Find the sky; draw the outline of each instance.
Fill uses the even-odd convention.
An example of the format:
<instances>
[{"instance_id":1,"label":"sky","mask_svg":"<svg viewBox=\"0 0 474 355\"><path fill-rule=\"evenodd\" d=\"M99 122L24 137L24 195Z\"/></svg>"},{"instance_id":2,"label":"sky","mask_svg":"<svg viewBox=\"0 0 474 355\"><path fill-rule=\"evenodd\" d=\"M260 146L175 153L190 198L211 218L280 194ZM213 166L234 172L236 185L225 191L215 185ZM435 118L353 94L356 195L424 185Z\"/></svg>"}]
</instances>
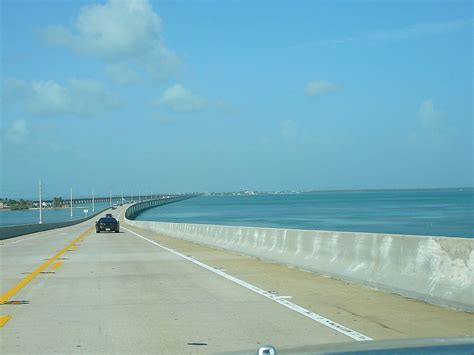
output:
<instances>
[{"instance_id":1,"label":"sky","mask_svg":"<svg viewBox=\"0 0 474 355\"><path fill-rule=\"evenodd\" d=\"M167 192L263 190L297 190L474 187L473 158L473 6L471 1L184 1L120 0L97 1L1 0L1 166L0 197L23 198L37 196L38 180L42 179L45 197L67 196L71 187L77 196L99 195Z\"/></svg>"}]
</instances>

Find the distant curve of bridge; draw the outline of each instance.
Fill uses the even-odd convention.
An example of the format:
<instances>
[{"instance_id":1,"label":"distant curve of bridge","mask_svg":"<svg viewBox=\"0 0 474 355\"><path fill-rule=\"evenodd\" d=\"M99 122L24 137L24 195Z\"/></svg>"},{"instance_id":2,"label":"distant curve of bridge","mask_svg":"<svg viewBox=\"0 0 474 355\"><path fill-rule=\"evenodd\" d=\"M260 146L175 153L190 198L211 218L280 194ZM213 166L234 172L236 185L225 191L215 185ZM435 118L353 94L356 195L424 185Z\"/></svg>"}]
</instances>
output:
<instances>
[{"instance_id":1,"label":"distant curve of bridge","mask_svg":"<svg viewBox=\"0 0 474 355\"><path fill-rule=\"evenodd\" d=\"M121 196L115 196L99 197L91 198L93 197L73 198L72 201L73 205L78 204L90 203L95 202L93 203L109 202L113 203L130 202L137 202L149 200L161 199L173 196L173 197L180 196L175 194L171 195L158 195L154 194L147 196L127 196L129 197ZM63 198L62 202L64 206L69 206L71 199ZM53 199L43 199L42 202L50 205L53 201ZM32 203L38 204L40 200L33 200Z\"/></svg>"}]
</instances>

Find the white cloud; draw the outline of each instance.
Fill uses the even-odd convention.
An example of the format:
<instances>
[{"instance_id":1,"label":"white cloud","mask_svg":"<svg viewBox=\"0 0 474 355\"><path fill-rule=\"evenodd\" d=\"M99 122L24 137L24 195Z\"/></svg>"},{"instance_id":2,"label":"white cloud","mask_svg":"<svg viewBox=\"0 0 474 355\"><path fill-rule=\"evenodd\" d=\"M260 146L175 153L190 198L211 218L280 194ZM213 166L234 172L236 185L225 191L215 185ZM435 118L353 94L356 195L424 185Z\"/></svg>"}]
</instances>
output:
<instances>
[{"instance_id":1,"label":"white cloud","mask_svg":"<svg viewBox=\"0 0 474 355\"><path fill-rule=\"evenodd\" d=\"M161 36L161 19L154 11L148 0L135 0L131 1L117 0L110 0L102 5L90 5L82 8L76 20L75 33L62 26L50 26L42 33L47 44L69 48L81 54L97 57L110 64L120 64L122 68L132 62L139 65L155 78L160 79L166 78L176 70L180 63L178 57L169 49L165 46Z\"/></svg>"},{"instance_id":2,"label":"white cloud","mask_svg":"<svg viewBox=\"0 0 474 355\"><path fill-rule=\"evenodd\" d=\"M435 106L434 100L430 98L422 101L417 111L418 125L408 136L409 143L415 143L422 144L433 147L446 147L456 141L460 133L458 128L452 125L447 124L446 118L447 114Z\"/></svg>"},{"instance_id":3,"label":"white cloud","mask_svg":"<svg viewBox=\"0 0 474 355\"><path fill-rule=\"evenodd\" d=\"M161 19L154 12L150 4L145 0L126 1L120 0L111 0L103 5L91 5L83 7L76 21L77 35L73 34L67 29L61 26L50 26L44 32L45 40L50 44L68 47L84 54L100 57L107 60L130 59L150 49L149 45L161 42L159 36Z\"/></svg>"},{"instance_id":4,"label":"white cloud","mask_svg":"<svg viewBox=\"0 0 474 355\"><path fill-rule=\"evenodd\" d=\"M164 105L173 111L180 112L193 112L198 111L203 109L206 103L205 99L193 93L188 89L179 84L175 84L164 91L164 92L159 100L159 103Z\"/></svg>"},{"instance_id":5,"label":"white cloud","mask_svg":"<svg viewBox=\"0 0 474 355\"><path fill-rule=\"evenodd\" d=\"M387 30L379 30L364 35L348 37L338 41L341 42L386 42L396 40L400 40L432 35L441 34L472 26L472 20L460 19L452 21L431 23L421 23L395 29Z\"/></svg>"},{"instance_id":6,"label":"white cloud","mask_svg":"<svg viewBox=\"0 0 474 355\"><path fill-rule=\"evenodd\" d=\"M29 129L24 119L19 119L14 121L7 129L5 133L5 137L8 142L19 145L27 142L30 134Z\"/></svg>"},{"instance_id":7,"label":"white cloud","mask_svg":"<svg viewBox=\"0 0 474 355\"><path fill-rule=\"evenodd\" d=\"M310 82L306 85L305 90L306 95L313 97L315 97L325 95L339 90L339 87L335 84L325 80L317 80L319 81L314 81Z\"/></svg>"},{"instance_id":8,"label":"white cloud","mask_svg":"<svg viewBox=\"0 0 474 355\"><path fill-rule=\"evenodd\" d=\"M70 79L65 87L53 81L33 81L29 82L17 79L5 79L4 84L5 95L13 100L15 100L30 113L38 115L94 115L109 110L117 108L120 102L101 82L89 79Z\"/></svg>"},{"instance_id":9,"label":"white cloud","mask_svg":"<svg viewBox=\"0 0 474 355\"><path fill-rule=\"evenodd\" d=\"M435 109L432 99L425 99L421 104L418 110L418 115L424 128L433 128L439 124L443 115L441 111Z\"/></svg>"},{"instance_id":10,"label":"white cloud","mask_svg":"<svg viewBox=\"0 0 474 355\"><path fill-rule=\"evenodd\" d=\"M379 29L364 33L348 36L338 38L328 39L313 42L299 43L288 46L285 48L302 48L316 46L336 46L350 43L373 44L382 44L400 40L409 40L444 34L468 29L473 26L474 21L471 19L456 19L452 21L424 23L418 23L397 28L387 29Z\"/></svg>"},{"instance_id":11,"label":"white cloud","mask_svg":"<svg viewBox=\"0 0 474 355\"><path fill-rule=\"evenodd\" d=\"M112 64L107 64L105 67L105 73L108 78L113 81L119 84L126 84L134 82L138 79L138 74L127 65L123 63L114 63Z\"/></svg>"},{"instance_id":12,"label":"white cloud","mask_svg":"<svg viewBox=\"0 0 474 355\"><path fill-rule=\"evenodd\" d=\"M154 78L158 80L166 79L172 76L172 74L176 73L181 65L181 62L178 57L174 52L163 46L157 46L147 54L140 59L140 63L150 75Z\"/></svg>"}]
</instances>

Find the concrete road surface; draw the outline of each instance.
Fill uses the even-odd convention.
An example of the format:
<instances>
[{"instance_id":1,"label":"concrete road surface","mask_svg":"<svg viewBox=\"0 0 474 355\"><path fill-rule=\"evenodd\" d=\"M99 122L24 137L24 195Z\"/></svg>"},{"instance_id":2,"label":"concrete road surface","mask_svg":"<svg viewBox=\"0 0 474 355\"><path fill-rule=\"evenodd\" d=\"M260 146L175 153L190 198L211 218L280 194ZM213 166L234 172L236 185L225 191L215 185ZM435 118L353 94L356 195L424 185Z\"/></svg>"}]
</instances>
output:
<instances>
[{"instance_id":1,"label":"concrete road surface","mask_svg":"<svg viewBox=\"0 0 474 355\"><path fill-rule=\"evenodd\" d=\"M172 354L225 352L257 348L262 344L271 344L277 347L292 347L317 344L356 341L349 331L375 339L438 336L473 335L474 317L469 314L377 291L247 257L161 236L131 227L122 228L120 233L94 233L92 220L75 226L4 240L0 246L0 301L8 302L0 306L0 353L168 353ZM280 304L221 275L219 271L288 302L290 306ZM301 314L291 307L293 303L341 327L341 332ZM202 262L218 272L204 268L196 263ZM176 252L163 249L155 242ZM113 211L116 216L124 210Z\"/></svg>"}]
</instances>

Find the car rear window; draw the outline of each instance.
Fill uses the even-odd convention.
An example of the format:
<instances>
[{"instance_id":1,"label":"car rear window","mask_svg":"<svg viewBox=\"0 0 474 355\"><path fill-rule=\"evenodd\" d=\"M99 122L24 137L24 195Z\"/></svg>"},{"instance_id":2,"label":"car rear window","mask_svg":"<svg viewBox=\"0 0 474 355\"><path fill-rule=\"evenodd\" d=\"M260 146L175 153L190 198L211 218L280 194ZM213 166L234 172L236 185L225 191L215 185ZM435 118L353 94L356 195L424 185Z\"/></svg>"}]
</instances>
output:
<instances>
[{"instance_id":1,"label":"car rear window","mask_svg":"<svg viewBox=\"0 0 474 355\"><path fill-rule=\"evenodd\" d=\"M112 223L116 221L114 218L100 218L99 222L102 223Z\"/></svg>"}]
</instances>

